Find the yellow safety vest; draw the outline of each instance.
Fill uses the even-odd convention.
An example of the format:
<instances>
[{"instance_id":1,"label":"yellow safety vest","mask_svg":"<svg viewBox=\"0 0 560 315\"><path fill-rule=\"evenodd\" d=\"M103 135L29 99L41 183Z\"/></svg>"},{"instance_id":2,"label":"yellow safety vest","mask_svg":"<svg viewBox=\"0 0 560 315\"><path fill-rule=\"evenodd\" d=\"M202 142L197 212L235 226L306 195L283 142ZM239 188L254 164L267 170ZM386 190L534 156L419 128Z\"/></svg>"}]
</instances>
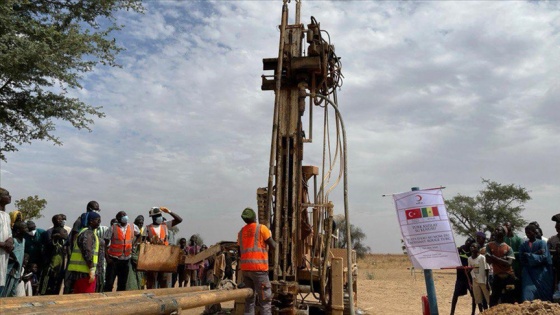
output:
<instances>
[{"instance_id":1,"label":"yellow safety vest","mask_svg":"<svg viewBox=\"0 0 560 315\"><path fill-rule=\"evenodd\" d=\"M89 267L88 267L86 262L82 255L81 251L77 243L78 237L89 228L83 228L76 237L74 243L73 249L71 255L68 267L68 271L73 271L85 273L89 273L90 271ZM93 268L95 272L98 261L99 244L99 240L94 230L95 243L93 257Z\"/></svg>"}]
</instances>

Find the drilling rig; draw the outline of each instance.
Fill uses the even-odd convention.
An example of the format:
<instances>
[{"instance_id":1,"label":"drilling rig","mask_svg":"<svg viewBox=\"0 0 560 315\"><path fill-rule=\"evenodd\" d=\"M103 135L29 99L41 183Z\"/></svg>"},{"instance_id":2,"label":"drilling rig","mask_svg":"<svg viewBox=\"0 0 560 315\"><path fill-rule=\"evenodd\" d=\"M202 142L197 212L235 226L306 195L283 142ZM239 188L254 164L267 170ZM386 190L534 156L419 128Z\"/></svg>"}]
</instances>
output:
<instances>
[{"instance_id":1,"label":"drilling rig","mask_svg":"<svg viewBox=\"0 0 560 315\"><path fill-rule=\"evenodd\" d=\"M330 36L313 17L307 27L300 22L301 0L295 1L296 11L293 25L288 23L289 18L288 1L284 0L282 8L278 57L263 59L263 71L275 71L272 75L263 75L261 90L275 92L268 180L268 186L257 189L258 213L259 222L268 226L277 245L269 254L269 265L273 296L273 313L278 314L354 314L357 298L357 270L356 255L351 246L348 210L346 151L346 141L344 124L338 108L337 89L342 85L341 60L335 53L334 45L330 43ZM304 144L313 143L313 130L314 108L323 115L323 131L322 135L323 157L321 167L303 164ZM334 205L329 199L329 194L343 178L344 214L347 234L345 248L336 248L338 231L333 220ZM332 123L335 127L333 132L329 127ZM331 142L331 133L336 135ZM328 118L333 112L334 119Z\"/></svg>"}]
</instances>

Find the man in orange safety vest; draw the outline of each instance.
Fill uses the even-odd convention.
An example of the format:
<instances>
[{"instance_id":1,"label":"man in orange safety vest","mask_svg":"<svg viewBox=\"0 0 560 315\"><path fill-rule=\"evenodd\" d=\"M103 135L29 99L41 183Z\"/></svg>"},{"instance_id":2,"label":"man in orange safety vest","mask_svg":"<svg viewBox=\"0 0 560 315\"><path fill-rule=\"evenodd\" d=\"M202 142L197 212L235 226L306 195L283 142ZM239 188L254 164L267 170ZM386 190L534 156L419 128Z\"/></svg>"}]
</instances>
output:
<instances>
[{"instance_id":1,"label":"man in orange safety vest","mask_svg":"<svg viewBox=\"0 0 560 315\"><path fill-rule=\"evenodd\" d=\"M268 250L267 246L274 249L276 244L272 238L270 229L264 225L256 223L256 215L252 208L247 208L243 210L241 217L246 224L238 234L238 241L240 257L240 269L243 275L243 282L245 286L253 289L254 294L245 300L245 306L244 315L251 315L255 313L255 299L261 315L271 315L271 310L272 292L268 272Z\"/></svg>"},{"instance_id":2,"label":"man in orange safety vest","mask_svg":"<svg viewBox=\"0 0 560 315\"><path fill-rule=\"evenodd\" d=\"M115 278L118 278L117 291L125 291L129 272L129 266L132 250L134 240L139 236L140 232L139 228L134 223L129 223L127 215L125 211L119 211L116 216L117 222L110 227L106 232L104 236L106 246L105 255L107 266L104 288L104 292L112 292Z\"/></svg>"},{"instance_id":3,"label":"man in orange safety vest","mask_svg":"<svg viewBox=\"0 0 560 315\"><path fill-rule=\"evenodd\" d=\"M169 229L182 222L182 218L178 215L165 207L152 207L148 214L152 219L153 223L146 226L142 234L143 239L153 244L158 244L169 245ZM146 274L146 285L147 289L162 288L166 288L170 286L171 282L171 274L169 273L148 271ZM163 217L163 213L167 213L174 219L170 221L165 221Z\"/></svg>"}]
</instances>

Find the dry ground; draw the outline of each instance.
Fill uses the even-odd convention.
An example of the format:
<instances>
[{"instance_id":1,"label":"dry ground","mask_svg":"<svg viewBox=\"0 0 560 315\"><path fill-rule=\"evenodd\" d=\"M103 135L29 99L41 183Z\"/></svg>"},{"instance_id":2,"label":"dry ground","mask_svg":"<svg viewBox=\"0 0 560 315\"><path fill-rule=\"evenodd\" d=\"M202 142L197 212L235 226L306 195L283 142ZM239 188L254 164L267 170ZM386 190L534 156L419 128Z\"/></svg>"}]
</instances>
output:
<instances>
[{"instance_id":1,"label":"dry ground","mask_svg":"<svg viewBox=\"0 0 560 315\"><path fill-rule=\"evenodd\" d=\"M407 256L392 254L372 254L359 261L358 290L358 309L363 310L365 314L374 315L399 315L422 314L422 308L421 297L426 295L426 287L423 272L419 270L415 271L410 269L411 264ZM433 270L433 275L437 297L439 314L444 315L450 314L451 302L456 276L456 270ZM560 314L560 305L539 301L531 304L527 302L522 305L500 305L482 314L484 315L523 315ZM467 295L459 298L455 314L460 315L471 315L471 297ZM181 314L202 314L204 307L182 311ZM224 309L233 309L233 302L221 303Z\"/></svg>"},{"instance_id":2,"label":"dry ground","mask_svg":"<svg viewBox=\"0 0 560 315\"><path fill-rule=\"evenodd\" d=\"M373 254L359 261L358 290L358 308L371 315L397 315L422 314L421 296L426 295L426 287L423 272L419 270L414 272L409 269L411 265L407 256L391 254ZM434 270L433 273L438 303L439 314L449 314L456 275L456 270ZM460 315L470 315L471 301L469 296L462 296L458 302L455 314ZM201 309L189 310L188 314L201 314ZM223 308L233 307L231 303L224 303Z\"/></svg>"},{"instance_id":3,"label":"dry ground","mask_svg":"<svg viewBox=\"0 0 560 315\"><path fill-rule=\"evenodd\" d=\"M358 308L370 315L399 315L422 314L422 296L426 295L426 287L423 270L410 270L411 264L407 256L394 254L372 254L359 261L358 290ZM438 304L439 314L443 315L450 314L451 303L456 277L456 270L432 270ZM560 305L538 301L534 303L525 302L521 305L500 305L483 313L483 315L521 315L560 314ZM469 294L459 298L455 311L456 315L471 315L471 299ZM188 314L201 314L202 308L189 310ZM224 303L224 308L233 308L233 303Z\"/></svg>"},{"instance_id":4,"label":"dry ground","mask_svg":"<svg viewBox=\"0 0 560 315\"><path fill-rule=\"evenodd\" d=\"M369 314L375 315L388 314L422 314L421 296L426 295L426 289L423 271L412 271L407 268L411 265L406 255L386 255L372 254L359 262L359 291L358 306ZM560 315L560 304L554 303L537 301L525 302L519 305L503 304L497 306L482 313L484 315ZM432 270L437 296L439 315L450 314L451 303L456 277L456 270ZM456 315L471 315L471 299L469 294L459 298L455 311Z\"/></svg>"},{"instance_id":5,"label":"dry ground","mask_svg":"<svg viewBox=\"0 0 560 315\"><path fill-rule=\"evenodd\" d=\"M358 292L358 307L371 315L392 314L422 314L422 306L421 297L426 295L426 287L423 270L410 270L411 264L407 256L390 254L373 254L359 261ZM439 314L449 314L456 275L456 270L432 270L438 304ZM471 315L471 301L470 296L464 296L459 298L456 309L455 314L460 315Z\"/></svg>"}]
</instances>

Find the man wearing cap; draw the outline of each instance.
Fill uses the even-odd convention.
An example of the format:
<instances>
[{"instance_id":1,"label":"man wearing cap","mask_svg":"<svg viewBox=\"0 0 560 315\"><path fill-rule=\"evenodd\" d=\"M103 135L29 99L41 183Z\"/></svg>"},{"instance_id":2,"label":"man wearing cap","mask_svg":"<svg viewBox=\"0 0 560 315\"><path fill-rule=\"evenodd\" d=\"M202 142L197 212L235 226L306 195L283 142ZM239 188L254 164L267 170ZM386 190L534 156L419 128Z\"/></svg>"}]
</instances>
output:
<instances>
[{"instance_id":1,"label":"man wearing cap","mask_svg":"<svg viewBox=\"0 0 560 315\"><path fill-rule=\"evenodd\" d=\"M91 212L88 216L88 226L80 230L73 244L73 248L67 270L70 272L69 281L73 283L73 293L94 293L96 288L96 273L99 267L98 264L99 258L100 240L94 231L99 227L101 220L100 215L95 212Z\"/></svg>"},{"instance_id":2,"label":"man wearing cap","mask_svg":"<svg viewBox=\"0 0 560 315\"><path fill-rule=\"evenodd\" d=\"M143 232L142 239L153 244L158 244L169 245L169 229L181 223L182 222L182 218L165 207L154 207L149 211L149 215L152 219L152 224L147 225ZM146 287L149 289L156 288L156 283L158 288L167 288L169 280L170 273L154 272L146 272ZM173 217L173 220L164 222L163 213L167 213Z\"/></svg>"},{"instance_id":3,"label":"man wearing cap","mask_svg":"<svg viewBox=\"0 0 560 315\"><path fill-rule=\"evenodd\" d=\"M555 229L557 234L552 236L548 239L547 244L549 250L552 256L554 275L554 288L556 289L559 281L560 263L560 257L559 253L560 247L560 213L552 216L551 220L555 222Z\"/></svg>"},{"instance_id":4,"label":"man wearing cap","mask_svg":"<svg viewBox=\"0 0 560 315\"><path fill-rule=\"evenodd\" d=\"M273 249L277 246L271 236L271 231L264 225L256 223L256 215L253 209L247 208L243 210L241 217L246 224L238 234L238 241L240 257L240 269L242 272L243 282L246 287L252 288L254 293L245 300L245 306L244 315L255 314L255 298L258 298L256 303L260 310L260 315L271 315L271 310L272 292L268 272L268 250L267 246Z\"/></svg>"}]
</instances>

